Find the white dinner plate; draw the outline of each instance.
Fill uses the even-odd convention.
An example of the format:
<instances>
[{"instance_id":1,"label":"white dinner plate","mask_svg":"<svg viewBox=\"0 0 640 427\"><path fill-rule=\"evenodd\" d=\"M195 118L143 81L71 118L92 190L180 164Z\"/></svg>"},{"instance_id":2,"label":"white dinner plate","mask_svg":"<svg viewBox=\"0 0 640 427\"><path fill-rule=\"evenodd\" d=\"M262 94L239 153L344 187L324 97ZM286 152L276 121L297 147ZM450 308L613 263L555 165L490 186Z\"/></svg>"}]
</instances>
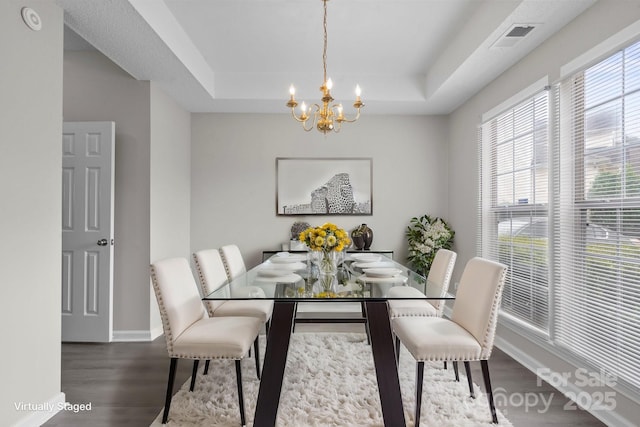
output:
<instances>
[{"instance_id":1,"label":"white dinner plate","mask_svg":"<svg viewBox=\"0 0 640 427\"><path fill-rule=\"evenodd\" d=\"M350 254L351 258L358 261L365 262L373 262L378 261L380 260L382 256L378 254L371 254L353 253L355 254Z\"/></svg>"},{"instance_id":2,"label":"white dinner plate","mask_svg":"<svg viewBox=\"0 0 640 427\"><path fill-rule=\"evenodd\" d=\"M291 262L285 263L273 263L273 258L260 267L260 271L268 269L283 270L293 271L302 270L306 268L306 264L298 261Z\"/></svg>"},{"instance_id":3,"label":"white dinner plate","mask_svg":"<svg viewBox=\"0 0 640 427\"><path fill-rule=\"evenodd\" d=\"M405 276L400 274L400 275L389 277L372 277L367 274L362 275L357 277L356 280L361 282L374 283L404 283L409 279Z\"/></svg>"},{"instance_id":4,"label":"white dinner plate","mask_svg":"<svg viewBox=\"0 0 640 427\"><path fill-rule=\"evenodd\" d=\"M395 268L395 264L391 262L377 261L379 262L354 262L353 264L355 267L363 269L368 268Z\"/></svg>"},{"instance_id":5,"label":"white dinner plate","mask_svg":"<svg viewBox=\"0 0 640 427\"><path fill-rule=\"evenodd\" d=\"M280 264L282 264L297 263L307 259L306 258L302 256L291 254L288 256L276 256L272 257L269 261L273 263Z\"/></svg>"},{"instance_id":6,"label":"white dinner plate","mask_svg":"<svg viewBox=\"0 0 640 427\"><path fill-rule=\"evenodd\" d=\"M291 274L291 270L285 269L267 268L263 268L257 271L258 276L267 277L273 277L286 276Z\"/></svg>"},{"instance_id":7,"label":"white dinner plate","mask_svg":"<svg viewBox=\"0 0 640 427\"><path fill-rule=\"evenodd\" d=\"M363 270L368 277L393 277L398 275L403 271L396 268L365 268Z\"/></svg>"},{"instance_id":8,"label":"white dinner plate","mask_svg":"<svg viewBox=\"0 0 640 427\"><path fill-rule=\"evenodd\" d=\"M269 283L296 283L302 280L302 277L297 274L291 273L290 274L283 276L270 277L260 276L256 277L255 280L256 282Z\"/></svg>"}]
</instances>

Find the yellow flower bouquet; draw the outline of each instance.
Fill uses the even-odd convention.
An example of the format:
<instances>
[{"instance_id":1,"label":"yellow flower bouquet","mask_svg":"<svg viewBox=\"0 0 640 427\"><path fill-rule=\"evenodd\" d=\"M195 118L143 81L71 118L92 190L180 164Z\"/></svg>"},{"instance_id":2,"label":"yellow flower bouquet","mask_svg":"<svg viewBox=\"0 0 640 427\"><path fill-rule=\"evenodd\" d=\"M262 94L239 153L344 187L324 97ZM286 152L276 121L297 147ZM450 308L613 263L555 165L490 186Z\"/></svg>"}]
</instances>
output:
<instances>
[{"instance_id":1,"label":"yellow flower bouquet","mask_svg":"<svg viewBox=\"0 0 640 427\"><path fill-rule=\"evenodd\" d=\"M311 250L327 252L334 251L340 252L347 248L351 245L351 241L347 232L343 229L339 228L333 223L326 223L319 227L310 227L300 233L299 238L300 241L305 243Z\"/></svg>"}]
</instances>

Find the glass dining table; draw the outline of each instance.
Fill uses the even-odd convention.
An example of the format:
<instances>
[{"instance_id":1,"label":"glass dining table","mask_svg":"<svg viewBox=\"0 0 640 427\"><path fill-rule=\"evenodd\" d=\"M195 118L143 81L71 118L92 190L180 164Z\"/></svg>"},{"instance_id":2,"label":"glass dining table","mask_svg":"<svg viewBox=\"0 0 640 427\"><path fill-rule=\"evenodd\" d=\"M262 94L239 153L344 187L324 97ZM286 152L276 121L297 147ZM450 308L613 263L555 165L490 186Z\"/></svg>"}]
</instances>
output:
<instances>
[{"instance_id":1,"label":"glass dining table","mask_svg":"<svg viewBox=\"0 0 640 427\"><path fill-rule=\"evenodd\" d=\"M451 294L442 295L441 289L416 272L386 257L372 254L348 254L340 262L333 288L329 291L319 287L313 257L303 254L279 253L202 298L206 300L231 300L270 299L274 301L254 419L254 427L275 426L283 381L290 339L296 320L297 303L360 303L362 310L362 321L367 329L375 367L384 426L406 426L397 369L394 343L387 305L389 299L455 299ZM406 296L389 297L386 292L394 286L406 286L420 290L426 297L417 297L413 292ZM337 318L337 322L349 320ZM327 319L317 319L323 323Z\"/></svg>"}]
</instances>

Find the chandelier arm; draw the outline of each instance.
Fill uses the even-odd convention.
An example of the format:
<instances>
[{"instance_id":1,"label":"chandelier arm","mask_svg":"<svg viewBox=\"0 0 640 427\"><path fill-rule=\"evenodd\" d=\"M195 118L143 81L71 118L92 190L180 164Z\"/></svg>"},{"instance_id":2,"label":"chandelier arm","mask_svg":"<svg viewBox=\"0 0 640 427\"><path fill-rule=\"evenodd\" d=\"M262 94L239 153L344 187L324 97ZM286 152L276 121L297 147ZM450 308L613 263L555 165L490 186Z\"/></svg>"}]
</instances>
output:
<instances>
[{"instance_id":1,"label":"chandelier arm","mask_svg":"<svg viewBox=\"0 0 640 427\"><path fill-rule=\"evenodd\" d=\"M309 113L306 120L302 121L298 120L302 122L303 129L308 132L312 130L315 126L317 122L318 115L320 111L320 106L317 104L313 104L313 105L309 107ZM310 125L307 129L306 123L310 121ZM314 111L312 112L311 110L313 107Z\"/></svg>"},{"instance_id":2,"label":"chandelier arm","mask_svg":"<svg viewBox=\"0 0 640 427\"><path fill-rule=\"evenodd\" d=\"M305 122L308 118L303 120L303 119L298 117L295 113L295 107L292 107L291 110L292 117L297 121L300 122ZM301 115L300 117L302 117Z\"/></svg>"},{"instance_id":3,"label":"chandelier arm","mask_svg":"<svg viewBox=\"0 0 640 427\"><path fill-rule=\"evenodd\" d=\"M356 111L356 115L354 118L350 119L348 118L343 114L342 118L339 118L335 120L340 123L342 122L351 123L352 123L358 120L360 116L360 108L357 108Z\"/></svg>"}]
</instances>

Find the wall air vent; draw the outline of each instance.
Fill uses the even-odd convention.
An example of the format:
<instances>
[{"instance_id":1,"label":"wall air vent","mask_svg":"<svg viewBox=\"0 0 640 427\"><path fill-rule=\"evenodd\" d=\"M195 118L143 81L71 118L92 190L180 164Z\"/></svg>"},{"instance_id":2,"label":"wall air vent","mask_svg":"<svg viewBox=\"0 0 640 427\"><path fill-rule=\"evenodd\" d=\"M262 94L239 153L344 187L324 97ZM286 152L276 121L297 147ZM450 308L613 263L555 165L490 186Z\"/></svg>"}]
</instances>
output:
<instances>
[{"instance_id":1,"label":"wall air vent","mask_svg":"<svg viewBox=\"0 0 640 427\"><path fill-rule=\"evenodd\" d=\"M514 46L520 41L528 35L536 26L529 24L514 24L497 39L490 48L509 48Z\"/></svg>"}]
</instances>

